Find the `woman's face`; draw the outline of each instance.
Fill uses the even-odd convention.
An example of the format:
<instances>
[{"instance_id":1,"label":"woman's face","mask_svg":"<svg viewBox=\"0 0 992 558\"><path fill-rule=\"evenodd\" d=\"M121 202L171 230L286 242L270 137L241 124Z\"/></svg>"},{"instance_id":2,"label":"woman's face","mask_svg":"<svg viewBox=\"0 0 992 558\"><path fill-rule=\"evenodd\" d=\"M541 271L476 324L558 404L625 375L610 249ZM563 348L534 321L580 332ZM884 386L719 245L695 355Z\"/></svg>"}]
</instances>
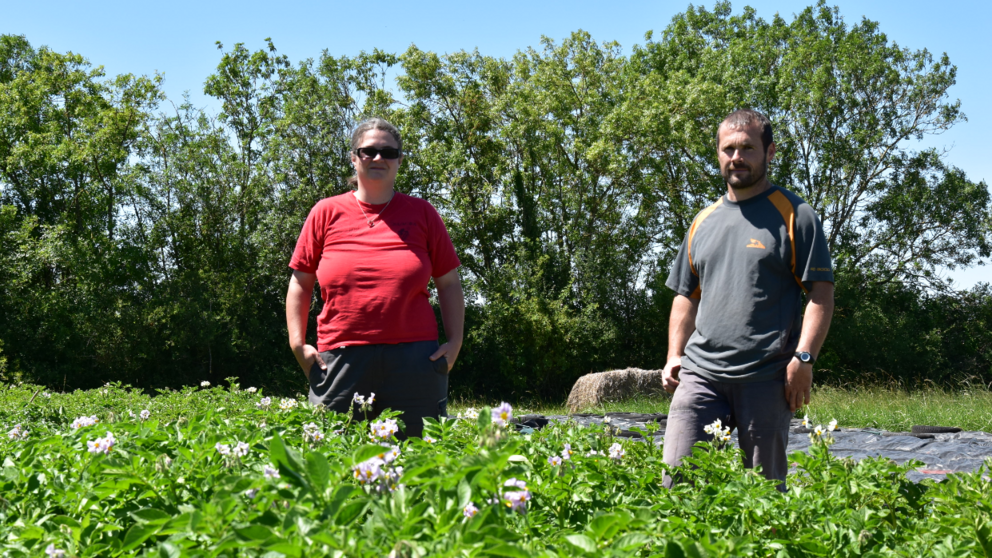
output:
<instances>
[{"instance_id":1,"label":"woman's face","mask_svg":"<svg viewBox=\"0 0 992 558\"><path fill-rule=\"evenodd\" d=\"M396 159L384 159L381 154L377 154L374 158L360 157L353 151L350 157L360 184L368 184L372 182L379 182L391 187L394 183L397 172L402 159L402 155ZM382 149L387 147L398 148L398 144L391 134L383 130L370 130L365 133L355 150L367 147Z\"/></svg>"}]
</instances>

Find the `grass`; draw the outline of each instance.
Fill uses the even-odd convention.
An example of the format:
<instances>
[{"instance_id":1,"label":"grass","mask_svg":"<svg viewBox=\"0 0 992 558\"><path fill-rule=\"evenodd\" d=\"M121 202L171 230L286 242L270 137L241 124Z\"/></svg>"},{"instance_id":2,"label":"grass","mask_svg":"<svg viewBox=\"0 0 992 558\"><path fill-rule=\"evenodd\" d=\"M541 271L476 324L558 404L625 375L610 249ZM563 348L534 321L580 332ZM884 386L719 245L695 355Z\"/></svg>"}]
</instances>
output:
<instances>
[{"instance_id":1,"label":"grass","mask_svg":"<svg viewBox=\"0 0 992 558\"><path fill-rule=\"evenodd\" d=\"M798 417L807 412L813 422L825 424L835 418L841 427L856 428L873 428L889 431L908 431L915 425L954 426L965 430L992 432L992 391L983 387L953 391L936 388L931 390L907 391L895 388L877 387L839 388L835 387L818 387L813 390L811 402L807 409L799 411ZM598 407L582 410L586 412L612 412L667 413L672 399L669 395L651 397L641 396L620 402L608 402ZM564 402L524 402L515 406L515 414L565 415L569 413ZM469 407L480 408L487 404L499 404L495 402L456 400L449 405L449 413L453 415Z\"/></svg>"}]
</instances>

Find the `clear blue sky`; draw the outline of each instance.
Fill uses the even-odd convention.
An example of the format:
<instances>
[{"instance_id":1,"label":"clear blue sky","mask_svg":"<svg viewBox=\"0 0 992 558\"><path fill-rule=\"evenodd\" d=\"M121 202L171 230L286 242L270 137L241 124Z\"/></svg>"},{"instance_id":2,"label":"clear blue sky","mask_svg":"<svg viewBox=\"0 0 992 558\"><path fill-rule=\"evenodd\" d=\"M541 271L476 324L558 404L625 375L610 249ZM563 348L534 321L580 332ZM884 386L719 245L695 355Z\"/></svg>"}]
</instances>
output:
<instances>
[{"instance_id":1,"label":"clear blue sky","mask_svg":"<svg viewBox=\"0 0 992 558\"><path fill-rule=\"evenodd\" d=\"M75 2L6 2L2 6L0 34L24 34L33 45L80 53L96 65L103 65L108 75L163 73L168 98L178 101L187 90L196 106L214 106L202 92L202 84L220 59L214 42L221 41L227 48L240 41L253 50L265 47L264 38L271 37L279 51L294 61L318 57L325 48L333 55L352 55L375 48L400 54L413 43L421 49L444 53L477 48L483 54L506 57L530 46L539 47L542 34L558 41L577 29L587 30L598 41L617 40L627 51L633 44L643 44L645 31L662 31L674 15L687 9L688 2L661 0L651 2L603 1L540 2L512 0L500 2L430 1L412 2L338 1L313 2L203 1L176 0L163 4L128 1ZM961 102L969 121L926 143L949 148L948 162L963 169L972 180L991 182L985 130L992 130L992 108L988 93L992 88L992 67L985 46L988 23L992 18L992 1L927 3L918 0L831 0L851 25L864 17L880 22L882 31L902 46L947 54L958 69L957 84L950 93ZM733 3L735 13L750 4L762 18L771 19L777 11L786 19L814 2L787 0L756 0ZM992 265L950 273L958 288L967 288L979 281L992 282ZM697 4L713 8L713 2Z\"/></svg>"}]
</instances>

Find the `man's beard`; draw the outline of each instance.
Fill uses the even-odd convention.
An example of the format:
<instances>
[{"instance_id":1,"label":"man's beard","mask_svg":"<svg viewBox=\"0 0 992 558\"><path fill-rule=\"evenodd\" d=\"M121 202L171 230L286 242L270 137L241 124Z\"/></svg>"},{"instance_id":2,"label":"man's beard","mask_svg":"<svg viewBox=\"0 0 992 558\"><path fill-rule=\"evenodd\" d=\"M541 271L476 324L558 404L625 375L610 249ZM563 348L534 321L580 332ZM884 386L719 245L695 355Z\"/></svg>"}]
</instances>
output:
<instances>
[{"instance_id":1,"label":"man's beard","mask_svg":"<svg viewBox=\"0 0 992 558\"><path fill-rule=\"evenodd\" d=\"M721 169L721 174L729 186L736 190L743 190L752 187L766 177L767 171L767 163L762 162L757 175L753 169L744 168L749 171L745 176L738 175L734 175L730 165L727 166L726 169Z\"/></svg>"}]
</instances>

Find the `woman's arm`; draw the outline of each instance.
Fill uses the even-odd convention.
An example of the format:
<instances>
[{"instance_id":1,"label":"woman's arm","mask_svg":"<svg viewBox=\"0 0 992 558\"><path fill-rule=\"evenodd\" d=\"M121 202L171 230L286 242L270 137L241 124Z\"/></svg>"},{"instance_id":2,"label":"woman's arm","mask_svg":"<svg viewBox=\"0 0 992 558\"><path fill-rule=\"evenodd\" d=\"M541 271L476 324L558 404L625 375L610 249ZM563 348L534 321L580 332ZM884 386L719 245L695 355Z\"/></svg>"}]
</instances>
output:
<instances>
[{"instance_id":1,"label":"woman's arm","mask_svg":"<svg viewBox=\"0 0 992 558\"><path fill-rule=\"evenodd\" d=\"M433 362L442 356L446 357L449 371L452 369L463 342L465 304L459 276L456 268L442 276L433 279L437 288L444 330L447 340L430 358Z\"/></svg>"},{"instance_id":2,"label":"woman's arm","mask_svg":"<svg viewBox=\"0 0 992 558\"><path fill-rule=\"evenodd\" d=\"M305 343L308 318L313 288L316 281L316 274L303 272L294 270L293 274L290 280L286 300L286 315L290 346L298 362L308 379L310 370L315 360L319 364L320 368L326 370L326 365L322 360L316 348Z\"/></svg>"}]
</instances>

